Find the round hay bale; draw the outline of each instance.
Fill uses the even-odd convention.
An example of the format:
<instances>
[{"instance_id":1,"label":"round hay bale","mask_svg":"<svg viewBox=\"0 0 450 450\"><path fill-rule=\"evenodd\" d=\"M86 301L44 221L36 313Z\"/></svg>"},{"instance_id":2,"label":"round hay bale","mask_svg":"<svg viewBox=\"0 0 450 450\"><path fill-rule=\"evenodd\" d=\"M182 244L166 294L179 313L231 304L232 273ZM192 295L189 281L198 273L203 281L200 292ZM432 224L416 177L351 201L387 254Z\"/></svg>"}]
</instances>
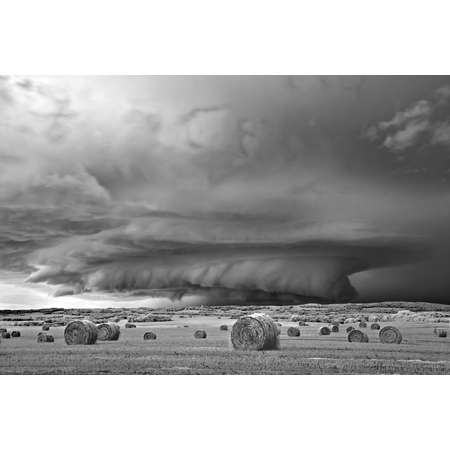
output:
<instances>
[{"instance_id":1,"label":"round hay bale","mask_svg":"<svg viewBox=\"0 0 450 450\"><path fill-rule=\"evenodd\" d=\"M157 335L153 332L151 331L147 331L149 332L145 332L143 338L145 340L155 340L157 339Z\"/></svg>"},{"instance_id":2,"label":"round hay bale","mask_svg":"<svg viewBox=\"0 0 450 450\"><path fill-rule=\"evenodd\" d=\"M104 323L97 325L98 334L97 339L101 341L116 341L119 339L120 333L120 328L118 324L117 323L107 322L109 323Z\"/></svg>"},{"instance_id":3,"label":"round hay bale","mask_svg":"<svg viewBox=\"0 0 450 450\"><path fill-rule=\"evenodd\" d=\"M0 333L7 332L7 329L5 328L0 328Z\"/></svg>"},{"instance_id":4,"label":"round hay bale","mask_svg":"<svg viewBox=\"0 0 450 450\"><path fill-rule=\"evenodd\" d=\"M194 333L194 338L199 339L205 339L207 338L207 334L205 330L196 330Z\"/></svg>"},{"instance_id":5,"label":"round hay bale","mask_svg":"<svg viewBox=\"0 0 450 450\"><path fill-rule=\"evenodd\" d=\"M9 339L11 337L10 333L6 331L7 332L2 332L1 337L5 339Z\"/></svg>"},{"instance_id":6,"label":"round hay bale","mask_svg":"<svg viewBox=\"0 0 450 450\"><path fill-rule=\"evenodd\" d=\"M364 321L360 321L359 323L359 327L361 328L365 328L367 327L367 323Z\"/></svg>"},{"instance_id":7,"label":"round hay bale","mask_svg":"<svg viewBox=\"0 0 450 450\"><path fill-rule=\"evenodd\" d=\"M16 337L20 337L21 335L20 331L16 330L15 330L11 332L11 337L16 338Z\"/></svg>"},{"instance_id":8,"label":"round hay bale","mask_svg":"<svg viewBox=\"0 0 450 450\"><path fill-rule=\"evenodd\" d=\"M443 329L437 329L437 332L436 333L438 337L445 338L447 337L447 330Z\"/></svg>"},{"instance_id":9,"label":"round hay bale","mask_svg":"<svg viewBox=\"0 0 450 450\"><path fill-rule=\"evenodd\" d=\"M331 332L330 328L326 326L321 326L323 327L319 328L319 335L329 335Z\"/></svg>"},{"instance_id":10,"label":"round hay bale","mask_svg":"<svg viewBox=\"0 0 450 450\"><path fill-rule=\"evenodd\" d=\"M98 335L97 327L94 323L88 320L76 320L71 322L67 325L65 329L64 334L65 341L67 345L91 345L96 343Z\"/></svg>"},{"instance_id":11,"label":"round hay bale","mask_svg":"<svg viewBox=\"0 0 450 450\"><path fill-rule=\"evenodd\" d=\"M290 337L298 337L300 336L300 332L299 328L295 327L289 327L287 330L287 335Z\"/></svg>"},{"instance_id":12,"label":"round hay bale","mask_svg":"<svg viewBox=\"0 0 450 450\"><path fill-rule=\"evenodd\" d=\"M380 330L379 334L379 338L382 343L395 344L400 344L402 341L402 336L400 332L396 327L390 326L385 326Z\"/></svg>"},{"instance_id":13,"label":"round hay bale","mask_svg":"<svg viewBox=\"0 0 450 450\"><path fill-rule=\"evenodd\" d=\"M308 326L308 324L304 321L299 321L298 326Z\"/></svg>"},{"instance_id":14,"label":"round hay bale","mask_svg":"<svg viewBox=\"0 0 450 450\"><path fill-rule=\"evenodd\" d=\"M348 333L355 329L353 326L350 326L346 328L346 332Z\"/></svg>"},{"instance_id":15,"label":"round hay bale","mask_svg":"<svg viewBox=\"0 0 450 450\"><path fill-rule=\"evenodd\" d=\"M131 323L126 323L125 326L125 328L136 328L136 325Z\"/></svg>"},{"instance_id":16,"label":"round hay bale","mask_svg":"<svg viewBox=\"0 0 450 450\"><path fill-rule=\"evenodd\" d=\"M335 332L333 333L339 332L339 326L337 324L333 324L331 327L331 332Z\"/></svg>"},{"instance_id":17,"label":"round hay bale","mask_svg":"<svg viewBox=\"0 0 450 450\"><path fill-rule=\"evenodd\" d=\"M50 330L50 326L48 325L43 325L42 328L43 331L48 331Z\"/></svg>"},{"instance_id":18,"label":"round hay bale","mask_svg":"<svg viewBox=\"0 0 450 450\"><path fill-rule=\"evenodd\" d=\"M255 313L250 315L241 317L234 323L231 333L231 342L235 350L253 350L257 351L264 350L273 350L279 348L279 328L270 316L262 313Z\"/></svg>"},{"instance_id":19,"label":"round hay bale","mask_svg":"<svg viewBox=\"0 0 450 450\"><path fill-rule=\"evenodd\" d=\"M369 340L367 334L359 330L355 329L353 329L348 333L347 338L349 342L356 342L365 343L369 342Z\"/></svg>"},{"instance_id":20,"label":"round hay bale","mask_svg":"<svg viewBox=\"0 0 450 450\"><path fill-rule=\"evenodd\" d=\"M225 324L224 324L220 326L220 330L222 331L226 331L228 330L228 326Z\"/></svg>"},{"instance_id":21,"label":"round hay bale","mask_svg":"<svg viewBox=\"0 0 450 450\"><path fill-rule=\"evenodd\" d=\"M372 323L370 327L373 330L378 330L380 329L380 325L377 323Z\"/></svg>"},{"instance_id":22,"label":"round hay bale","mask_svg":"<svg viewBox=\"0 0 450 450\"><path fill-rule=\"evenodd\" d=\"M52 335L48 335L44 333L40 332L37 337L37 342L40 343L52 343L54 342L54 338Z\"/></svg>"}]
</instances>

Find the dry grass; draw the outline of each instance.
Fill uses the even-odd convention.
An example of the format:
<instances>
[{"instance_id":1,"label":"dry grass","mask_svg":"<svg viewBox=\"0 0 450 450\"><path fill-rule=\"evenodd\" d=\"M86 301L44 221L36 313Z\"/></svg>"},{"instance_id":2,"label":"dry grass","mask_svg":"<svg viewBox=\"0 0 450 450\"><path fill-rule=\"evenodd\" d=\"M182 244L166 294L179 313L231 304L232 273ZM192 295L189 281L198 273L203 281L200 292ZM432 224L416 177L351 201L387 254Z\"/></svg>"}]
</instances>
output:
<instances>
[{"instance_id":1,"label":"dry grass","mask_svg":"<svg viewBox=\"0 0 450 450\"><path fill-rule=\"evenodd\" d=\"M123 330L120 341L108 341L89 346L67 346L64 341L64 328L51 328L55 341L53 345L39 345L36 340L41 327L23 327L21 339L3 340L0 346L0 374L7 374L393 374L450 374L450 340L439 338L433 334L434 324L399 322L394 323L401 331L404 337L402 344L380 344L377 330L364 330L369 336L369 343L348 343L346 333L336 333L322 337L317 332L322 323L311 323L303 329L301 338L292 339L285 335L280 336L280 350L276 352L236 352L230 348L229 334L220 330L215 317L196 316L192 318L175 319L171 322L140 325L135 329ZM150 346L141 338L146 330L158 334L158 339ZM205 329L209 339L192 339L192 329ZM222 319L230 328L235 320ZM290 326L287 320L282 326Z\"/></svg>"}]
</instances>

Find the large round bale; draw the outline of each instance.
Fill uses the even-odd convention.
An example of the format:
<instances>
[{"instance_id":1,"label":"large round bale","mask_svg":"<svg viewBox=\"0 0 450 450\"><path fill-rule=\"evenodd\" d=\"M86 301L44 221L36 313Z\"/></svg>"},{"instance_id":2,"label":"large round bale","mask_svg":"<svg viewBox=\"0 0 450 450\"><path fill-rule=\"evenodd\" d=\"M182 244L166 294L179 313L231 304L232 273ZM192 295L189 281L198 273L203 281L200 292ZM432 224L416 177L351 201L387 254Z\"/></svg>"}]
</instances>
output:
<instances>
[{"instance_id":1,"label":"large round bale","mask_svg":"<svg viewBox=\"0 0 450 450\"><path fill-rule=\"evenodd\" d=\"M157 335L153 332L151 331L147 331L149 332L145 332L143 338L145 340L155 340L157 339Z\"/></svg>"},{"instance_id":2,"label":"large round bale","mask_svg":"<svg viewBox=\"0 0 450 450\"><path fill-rule=\"evenodd\" d=\"M395 344L400 344L402 341L402 335L400 331L395 327L391 326L385 326L380 330L379 334L379 338L382 343Z\"/></svg>"},{"instance_id":3,"label":"large round bale","mask_svg":"<svg viewBox=\"0 0 450 450\"><path fill-rule=\"evenodd\" d=\"M348 333L355 329L353 326L350 326L346 328L346 332Z\"/></svg>"},{"instance_id":4,"label":"large round bale","mask_svg":"<svg viewBox=\"0 0 450 450\"><path fill-rule=\"evenodd\" d=\"M436 333L438 337L445 338L447 337L447 330L443 329L437 329Z\"/></svg>"},{"instance_id":5,"label":"large round bale","mask_svg":"<svg viewBox=\"0 0 450 450\"><path fill-rule=\"evenodd\" d=\"M333 324L331 327L331 332L337 333L338 331L339 333L339 326L337 324Z\"/></svg>"},{"instance_id":6,"label":"large round bale","mask_svg":"<svg viewBox=\"0 0 450 450\"><path fill-rule=\"evenodd\" d=\"M362 320L362 321L359 322L359 327L361 328L365 328L367 327L367 323L366 322Z\"/></svg>"},{"instance_id":7,"label":"large round bale","mask_svg":"<svg viewBox=\"0 0 450 450\"><path fill-rule=\"evenodd\" d=\"M309 325L305 322L307 321L299 321L298 324L298 326L307 326Z\"/></svg>"},{"instance_id":8,"label":"large round bale","mask_svg":"<svg viewBox=\"0 0 450 450\"><path fill-rule=\"evenodd\" d=\"M98 335L97 339L101 341L116 341L119 339L120 333L120 328L118 324L111 322L107 322L109 323L104 323L97 325Z\"/></svg>"},{"instance_id":9,"label":"large round bale","mask_svg":"<svg viewBox=\"0 0 450 450\"><path fill-rule=\"evenodd\" d=\"M255 313L250 315L241 317L234 323L231 333L231 342L235 350L253 350L257 351L264 350L274 350L279 348L279 328L270 316L262 313Z\"/></svg>"},{"instance_id":10,"label":"large round bale","mask_svg":"<svg viewBox=\"0 0 450 450\"><path fill-rule=\"evenodd\" d=\"M20 337L21 335L20 331L16 330L15 330L11 332L11 337L16 338L16 337Z\"/></svg>"},{"instance_id":11,"label":"large round bale","mask_svg":"<svg viewBox=\"0 0 450 450\"><path fill-rule=\"evenodd\" d=\"M220 326L220 330L222 331L226 331L228 330L228 326L225 324L224 324Z\"/></svg>"},{"instance_id":12,"label":"large round bale","mask_svg":"<svg viewBox=\"0 0 450 450\"><path fill-rule=\"evenodd\" d=\"M197 339L205 339L207 338L207 334L205 330L196 330L194 333L194 337Z\"/></svg>"},{"instance_id":13,"label":"large round bale","mask_svg":"<svg viewBox=\"0 0 450 450\"><path fill-rule=\"evenodd\" d=\"M96 325L92 322L88 320L76 320L71 322L67 325L65 329L64 334L65 341L67 345L91 345L96 343L98 335L98 331Z\"/></svg>"},{"instance_id":14,"label":"large round bale","mask_svg":"<svg viewBox=\"0 0 450 450\"><path fill-rule=\"evenodd\" d=\"M6 331L7 332L2 332L1 337L5 339L9 339L11 337L10 333Z\"/></svg>"},{"instance_id":15,"label":"large round bale","mask_svg":"<svg viewBox=\"0 0 450 450\"><path fill-rule=\"evenodd\" d=\"M325 326L321 326L323 327L319 328L319 335L330 335L331 331L329 327Z\"/></svg>"},{"instance_id":16,"label":"large round bale","mask_svg":"<svg viewBox=\"0 0 450 450\"><path fill-rule=\"evenodd\" d=\"M373 330L378 330L380 329L380 325L377 323L372 323L370 327Z\"/></svg>"},{"instance_id":17,"label":"large round bale","mask_svg":"<svg viewBox=\"0 0 450 450\"><path fill-rule=\"evenodd\" d=\"M42 330L44 331L48 331L50 330L50 326L47 324L46 324L42 326Z\"/></svg>"},{"instance_id":18,"label":"large round bale","mask_svg":"<svg viewBox=\"0 0 450 450\"><path fill-rule=\"evenodd\" d=\"M136 325L131 323L126 323L125 326L125 328L136 328Z\"/></svg>"},{"instance_id":19,"label":"large round bale","mask_svg":"<svg viewBox=\"0 0 450 450\"><path fill-rule=\"evenodd\" d=\"M367 334L359 330L355 329L353 329L348 333L347 338L349 342L356 342L365 343L369 342L369 340Z\"/></svg>"},{"instance_id":20,"label":"large round bale","mask_svg":"<svg viewBox=\"0 0 450 450\"><path fill-rule=\"evenodd\" d=\"M289 327L287 330L287 335L290 337L298 337L300 336L300 332L299 328L295 327Z\"/></svg>"}]
</instances>

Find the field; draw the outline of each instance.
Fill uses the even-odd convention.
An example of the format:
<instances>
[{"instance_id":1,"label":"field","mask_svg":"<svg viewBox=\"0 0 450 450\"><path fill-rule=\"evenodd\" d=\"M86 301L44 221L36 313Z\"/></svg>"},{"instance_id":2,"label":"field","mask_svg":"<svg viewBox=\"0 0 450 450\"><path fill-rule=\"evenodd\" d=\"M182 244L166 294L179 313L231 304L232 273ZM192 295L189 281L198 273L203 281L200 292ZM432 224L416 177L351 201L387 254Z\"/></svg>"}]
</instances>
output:
<instances>
[{"instance_id":1,"label":"field","mask_svg":"<svg viewBox=\"0 0 450 450\"><path fill-rule=\"evenodd\" d=\"M171 321L136 323L136 328L125 328L126 318L117 322L121 325L121 336L117 342L101 342L88 346L67 346L63 339L64 326L53 326L49 332L55 337L55 343L37 344L36 337L42 326L23 326L20 322L0 321L0 326L21 331L21 338L1 339L0 348L0 374L445 374L450 373L450 338L439 338L432 332L435 327L448 328L449 324L406 320L384 321L381 326L392 324L401 330L404 339L400 345L379 343L378 331L366 328L370 343L349 343L346 339L346 324L340 326L340 331L327 336L318 336L318 328L327 322L309 322L307 326L300 327L301 337L289 338L286 331L289 326L296 325L288 319L276 319L281 325L281 349L277 351L255 352L239 352L232 349L230 343L230 329L236 319L217 315L212 311L200 311L188 317L178 311L170 314ZM206 329L208 339L194 339L193 334L196 329ZM143 341L143 333L150 330L157 334L157 341ZM229 330L224 332L218 328L223 324L228 324Z\"/></svg>"}]
</instances>

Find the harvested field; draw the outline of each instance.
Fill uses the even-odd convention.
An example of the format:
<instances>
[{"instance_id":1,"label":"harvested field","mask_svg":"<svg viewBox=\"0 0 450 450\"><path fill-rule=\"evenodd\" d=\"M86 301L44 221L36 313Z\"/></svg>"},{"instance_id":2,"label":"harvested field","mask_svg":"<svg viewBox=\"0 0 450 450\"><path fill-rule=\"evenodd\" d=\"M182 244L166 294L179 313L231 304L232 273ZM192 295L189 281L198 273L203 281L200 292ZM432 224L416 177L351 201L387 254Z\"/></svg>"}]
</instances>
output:
<instances>
[{"instance_id":1,"label":"harvested field","mask_svg":"<svg viewBox=\"0 0 450 450\"><path fill-rule=\"evenodd\" d=\"M395 374L450 374L450 340L439 337L433 332L436 324L403 320L383 323L383 327L392 324L402 332L403 340L401 344L382 344L378 337L378 331L367 327L364 331L369 337L369 343L347 342L347 333L342 331L328 335L320 336L318 330L327 323L311 322L303 329L300 337L290 337L283 333L280 337L280 351L238 352L232 349L230 343L230 333L219 329L216 316L196 314L189 318L173 317L173 321L137 324L137 328L123 329L126 319L121 320L122 331L120 341L104 341L88 346L67 346L64 341L64 327L51 328L55 343L48 346L37 343L37 335L42 330L40 326L17 327L21 330L21 339L2 340L0 347L0 374L7 374ZM143 339L143 334L150 331L158 335L150 347ZM193 330L206 330L208 339L193 339ZM222 314L222 322L231 330L235 320L225 318ZM279 322L287 329L292 323L289 316ZM445 323L438 328L448 330Z\"/></svg>"}]
</instances>

